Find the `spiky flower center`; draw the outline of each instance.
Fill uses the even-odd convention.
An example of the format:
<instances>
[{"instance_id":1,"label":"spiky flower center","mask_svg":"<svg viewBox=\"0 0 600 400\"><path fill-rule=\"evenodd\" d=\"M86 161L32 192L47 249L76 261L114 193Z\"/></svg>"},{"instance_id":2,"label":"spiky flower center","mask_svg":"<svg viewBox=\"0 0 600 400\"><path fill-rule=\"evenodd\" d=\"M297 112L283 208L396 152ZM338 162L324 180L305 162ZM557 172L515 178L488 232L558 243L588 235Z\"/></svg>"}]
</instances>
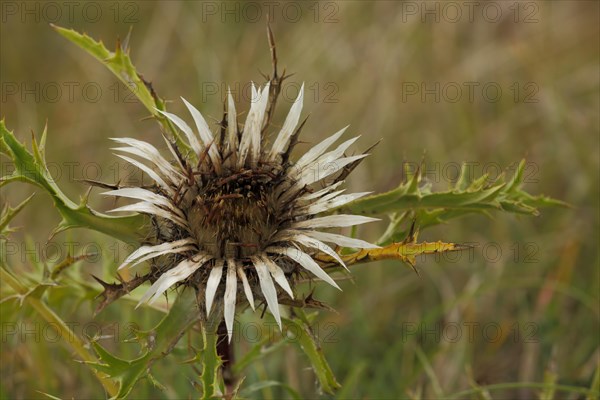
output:
<instances>
[{"instance_id":1,"label":"spiky flower center","mask_svg":"<svg viewBox=\"0 0 600 400\"><path fill-rule=\"evenodd\" d=\"M276 232L282 220L281 211L274 190L275 185L271 172L258 169L247 169L212 180L201 186L197 185L190 187L182 205L186 213L192 234L201 249L218 259L223 258L246 259L264 250Z\"/></svg>"}]
</instances>

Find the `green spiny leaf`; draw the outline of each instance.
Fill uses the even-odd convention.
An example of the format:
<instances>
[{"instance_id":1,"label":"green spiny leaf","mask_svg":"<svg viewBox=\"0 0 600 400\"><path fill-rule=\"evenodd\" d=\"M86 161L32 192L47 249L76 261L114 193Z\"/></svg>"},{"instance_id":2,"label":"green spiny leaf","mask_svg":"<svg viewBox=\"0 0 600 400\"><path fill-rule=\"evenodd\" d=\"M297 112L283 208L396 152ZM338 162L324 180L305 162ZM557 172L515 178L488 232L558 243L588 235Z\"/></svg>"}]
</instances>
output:
<instances>
[{"instance_id":1,"label":"green spiny leaf","mask_svg":"<svg viewBox=\"0 0 600 400\"><path fill-rule=\"evenodd\" d=\"M534 196L522 190L525 165L524 159L519 164L513 176L505 182L503 174L493 182L488 182L488 175L484 175L470 182L466 164L462 165L460 177L451 190L440 192L432 192L430 184L423 184L421 175L417 172L413 174L407 173L407 180L394 190L360 199L341 208L356 214L371 215L389 214L391 222L379 242L384 245L405 240L414 220L420 230L460 217L471 214L489 215L489 211L501 211L534 216L539 214L538 207L568 206L564 203L544 196Z\"/></svg>"},{"instance_id":2,"label":"green spiny leaf","mask_svg":"<svg viewBox=\"0 0 600 400\"><path fill-rule=\"evenodd\" d=\"M131 392L136 382L147 374L148 368L149 353L144 354L142 357L129 361L112 356L109 352L93 340L92 345L99 357L100 362L88 362L88 364L97 370L104 373L119 384L119 388L118 392L113 398L119 399L124 398Z\"/></svg>"},{"instance_id":3,"label":"green spiny leaf","mask_svg":"<svg viewBox=\"0 0 600 400\"><path fill-rule=\"evenodd\" d=\"M41 295L45 289L42 285L36 285L32 289L30 285L26 285L18 278L4 265L0 265L0 281L12 288L16 296L8 296L14 298L21 299L17 296L22 296L22 301L27 301L30 306L46 321L53 324L59 330L61 338L71 338L63 342L69 347L85 362L94 362L94 358L85 347L83 343L79 338L55 312L41 299ZM117 393L117 389L111 381L106 379L106 377L97 371L94 371L96 376L103 386L109 393L113 394ZM1 302L6 301L8 298L3 298Z\"/></svg>"},{"instance_id":4,"label":"green spiny leaf","mask_svg":"<svg viewBox=\"0 0 600 400\"><path fill-rule=\"evenodd\" d=\"M415 191L415 176L394 190L384 193L374 195L360 199L343 208L358 214L384 214L406 210L442 208L447 209L461 209L470 210L493 209L500 210L504 208L502 204L512 204L515 211L519 210L524 213L533 213L533 209L540 206L565 205L563 203L540 196L532 196L521 190L525 163L522 160L515 174L509 182L505 183L500 179L486 186L487 175L485 175L474 181L467 186L464 170L454 188L450 191L433 193L425 186Z\"/></svg>"},{"instance_id":5,"label":"green spiny leaf","mask_svg":"<svg viewBox=\"0 0 600 400\"><path fill-rule=\"evenodd\" d=\"M81 34L74 30L64 28L50 24L61 35L87 52L106 66L139 100L151 114L155 118L159 121L161 125L166 131L171 133L180 149L186 150L193 156L194 153L189 151L190 147L181 137L179 133L167 118L160 114L157 110L166 111L165 102L157 96L149 83L143 79L142 75L135 68L130 58L128 49L123 49L121 43L117 42L116 48L114 52L109 51L105 46L102 41L98 42L86 34Z\"/></svg>"},{"instance_id":6,"label":"green spiny leaf","mask_svg":"<svg viewBox=\"0 0 600 400\"><path fill-rule=\"evenodd\" d=\"M219 388L217 382L218 372L222 362L216 351L218 334L214 331L208 331L204 327L202 331L204 347L201 353L201 358L202 370L201 379L203 391L202 399L213 399L219 392Z\"/></svg>"},{"instance_id":7,"label":"green spiny leaf","mask_svg":"<svg viewBox=\"0 0 600 400\"><path fill-rule=\"evenodd\" d=\"M57 209L62 216L62 220L57 228L53 231L52 235L71 228L81 227L98 231L126 242L138 242L140 238L140 228L144 225L145 217L141 215L127 216L123 217L106 215L97 212L88 207L85 198L80 204L76 204L65 195L57 185L47 169L42 151L44 146L38 146L34 138L32 146L33 154L16 138L12 132L8 131L3 121L0 121L0 138L13 162L15 169L12 175L0 177L0 185L18 181L29 183L44 189L53 199ZM41 143L45 142L45 132Z\"/></svg>"},{"instance_id":8,"label":"green spiny leaf","mask_svg":"<svg viewBox=\"0 0 600 400\"><path fill-rule=\"evenodd\" d=\"M304 352L310 361L313 368L316 374L322 389L325 393L333 394L340 386L335 377L327 361L321 348L313 334L310 326L306 323L307 319L301 310L297 310L299 317L290 319L286 318L281 318L284 328L284 334L288 336L286 340L292 341Z\"/></svg>"},{"instance_id":9,"label":"green spiny leaf","mask_svg":"<svg viewBox=\"0 0 600 400\"><path fill-rule=\"evenodd\" d=\"M106 374L120 385L117 395L113 398L123 398L127 396L138 381L147 376L153 363L157 360L164 357L171 352L176 344L186 331L198 320L198 316L195 293L188 289L179 294L168 313L154 329L142 332L137 332L138 339L146 341L141 346L146 350L142 356L133 360L127 360L119 358L111 354L97 343L91 342L100 359L100 362L87 362L95 369Z\"/></svg>"},{"instance_id":10,"label":"green spiny leaf","mask_svg":"<svg viewBox=\"0 0 600 400\"><path fill-rule=\"evenodd\" d=\"M8 226L8 225L13 218L27 205L32 198L33 198L34 194L33 194L14 208L11 208L7 203L5 206L0 212L0 237L8 234L15 231Z\"/></svg>"}]
</instances>

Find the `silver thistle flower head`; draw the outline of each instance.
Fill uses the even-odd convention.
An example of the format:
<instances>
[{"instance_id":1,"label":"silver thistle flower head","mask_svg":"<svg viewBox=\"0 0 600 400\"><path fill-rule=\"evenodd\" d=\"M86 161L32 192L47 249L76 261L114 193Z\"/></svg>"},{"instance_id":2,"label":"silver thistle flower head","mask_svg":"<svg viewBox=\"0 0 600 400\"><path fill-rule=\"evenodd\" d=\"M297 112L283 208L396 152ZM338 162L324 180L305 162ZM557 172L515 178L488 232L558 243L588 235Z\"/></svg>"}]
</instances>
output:
<instances>
[{"instance_id":1,"label":"silver thistle flower head","mask_svg":"<svg viewBox=\"0 0 600 400\"><path fill-rule=\"evenodd\" d=\"M124 187L104 194L138 200L132 204L116 208L111 212L133 212L146 214L153 218L155 229L152 240L129 255L119 268L131 267L144 261L152 260L149 279L154 282L139 302L153 302L171 286L182 284L194 287L205 302L207 316L218 301L231 340L236 304L243 293L253 310L255 299L264 300L281 328L278 296L294 296L293 283L297 277L307 272L339 289L336 283L315 260L317 253L326 254L345 267L343 260L327 243L342 247L363 248L378 247L365 241L322 230L328 228L348 227L376 220L365 216L332 214L328 212L369 193L341 194L345 191L340 188L347 173L368 154L346 156L345 152L358 138L353 138L330 150L347 128L341 130L313 147L293 163L289 157L304 123L299 124L303 100L303 86L272 145L265 147L270 83L260 90L252 86L252 101L243 129L239 129L234 101L229 92L227 112L218 135L213 135L201 113L183 98L195 124L195 131L181 118L173 114L160 111L185 135L191 151L184 157L177 147L167 139L167 146L174 159L171 163L150 143L130 138L112 139L123 146L117 148L118 156L146 173L155 183L150 187Z\"/></svg>"}]
</instances>

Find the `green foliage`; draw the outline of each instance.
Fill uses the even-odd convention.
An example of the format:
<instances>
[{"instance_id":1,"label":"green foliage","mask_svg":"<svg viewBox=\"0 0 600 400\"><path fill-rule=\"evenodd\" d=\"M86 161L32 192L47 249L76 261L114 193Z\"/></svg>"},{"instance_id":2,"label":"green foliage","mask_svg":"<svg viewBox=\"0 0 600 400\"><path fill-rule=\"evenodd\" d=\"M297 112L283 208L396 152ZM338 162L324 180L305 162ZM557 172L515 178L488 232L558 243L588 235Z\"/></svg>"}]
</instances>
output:
<instances>
[{"instance_id":1,"label":"green foliage","mask_svg":"<svg viewBox=\"0 0 600 400\"><path fill-rule=\"evenodd\" d=\"M32 195L26 199L14 208L11 208L8 203L5 206L0 212L0 238L9 234L15 231L14 229L9 227L10 222L29 202L33 197L35 195Z\"/></svg>"},{"instance_id":2,"label":"green foliage","mask_svg":"<svg viewBox=\"0 0 600 400\"><path fill-rule=\"evenodd\" d=\"M322 350L310 328L309 319L301 309L294 312L298 317L296 318L282 318L282 322L285 328L283 333L303 351L310 361L313 369L319 381L321 389L328 394L334 394L335 390L340 388L340 384L337 381L324 355Z\"/></svg>"},{"instance_id":3,"label":"green foliage","mask_svg":"<svg viewBox=\"0 0 600 400\"><path fill-rule=\"evenodd\" d=\"M202 386L202 399L208 400L218 396L222 396L222 386L219 382L219 371L222 361L216 351L218 340L217 328L221 318L214 318L217 313L213 311L212 315L215 320L209 321L203 325L202 331L203 343L203 350L197 355L201 362L202 368L201 378Z\"/></svg>"},{"instance_id":4,"label":"green foliage","mask_svg":"<svg viewBox=\"0 0 600 400\"><path fill-rule=\"evenodd\" d=\"M52 197L55 207L62 217L61 223L52 231L51 237L70 228L84 228L97 231L126 242L140 242L140 227L144 224L145 217L138 215L121 217L117 216L109 216L93 210L87 205L89 193L82 197L78 204L70 200L60 189L54 181L46 165L44 152L47 130L45 128L39 146L34 136L32 139L33 154L7 129L3 120L0 123L0 150L11 158L14 166L14 171L11 175L0 177L0 187L13 182L25 182L36 186L44 190Z\"/></svg>"},{"instance_id":5,"label":"green foliage","mask_svg":"<svg viewBox=\"0 0 600 400\"><path fill-rule=\"evenodd\" d=\"M494 211L536 216L540 207L566 205L544 196L532 196L523 189L524 162L520 162L515 175L507 179L504 175L488 183L488 175L469 182L465 166L457 183L448 191L436 192L420 173L412 175L394 190L364 198L344 207L355 214L389 216L390 223L379 242L386 247L380 250L359 252L342 256L348 264L388 259L403 260L413 266L417 255L462 250L460 245L442 242L416 243L417 232L468 214L488 215ZM87 365L93 368L97 378L113 398L126 398L140 379L147 378L156 386L161 386L160 377L156 378L149 372L155 362L171 354L178 340L198 322L196 296L190 289L181 293L160 323L150 330L133 332L135 341L143 347L141 355L132 359L115 356L93 339L91 344L97 358L89 352L80 338L70 344ZM17 181L29 183L43 189L50 195L63 219L52 235L74 227L93 230L126 242L139 241L145 220L142 216L112 217L92 210L87 204L87 194L78 204L67 198L53 180L47 168L44 153L46 129L38 145L34 136L31 153L1 122L0 151L8 155L14 164L16 172L0 179L0 186ZM231 369L237 375L291 342L306 355L322 391L330 395L335 393L340 387L311 327L316 315L308 315L300 308L291 310L289 318L283 318L283 338L265 349L272 339L267 338L254 345ZM165 110L165 102L157 96L152 87L134 67L126 45L118 43L114 52L85 34L54 26L59 33L101 62L131 90L150 113L174 139L180 148L189 149L172 125L155 110ZM61 319L42 298L48 290L52 290L61 271L82 258L70 256L53 267L51 275L24 283L6 268L1 269L3 279L15 293L3 298L2 302L17 300L19 304L28 303L44 318L68 329ZM224 388L220 371L223 363L216 351L218 339L215 320L212 324L203 320L201 324L202 348L190 362L199 364L203 398L214 398L222 395ZM242 398L272 387L281 387L291 398L302 398L291 386L272 380L264 380L235 390L235 394ZM592 396L598 391L556 384L556 379L542 384L511 386L541 388L549 399L558 389ZM29 198L13 209L6 206L0 218L0 234L10 234L9 221L29 202ZM454 397L476 394L503 388L499 385L489 385L458 393ZM349 377L360 377L365 366L357 366ZM420 351L420 361L426 361L426 355ZM332 260L322 258L323 265ZM348 377L348 387L353 381ZM340 399L345 392L339 391Z\"/></svg>"},{"instance_id":6,"label":"green foliage","mask_svg":"<svg viewBox=\"0 0 600 400\"><path fill-rule=\"evenodd\" d=\"M61 319L43 299L46 290L55 286L55 283L47 280L27 282L27 284L23 283L12 273L8 269L6 265L0 265L0 280L10 287L14 293L13 295L7 295L2 298L2 302L15 300L21 308L25 303L32 307L47 323L52 324L60 332L60 337L70 339L63 342L69 347L83 360L89 362L95 362L94 358L86 348L83 342L71 329L66 322ZM116 388L113 383L100 373L94 374L108 393L115 394Z\"/></svg>"},{"instance_id":7,"label":"green foliage","mask_svg":"<svg viewBox=\"0 0 600 400\"><path fill-rule=\"evenodd\" d=\"M504 173L490 183L488 173L471 181L467 163L463 164L459 178L452 189L442 192L433 192L431 183L425 182L420 170L413 174L405 173L409 177L395 189L385 193L377 194L360 199L343 207L353 213L367 215L389 215L391 222L383 236L379 240L380 244L387 244L405 239L409 232L408 222L415 221L417 231L446 222L452 219L472 214L488 215L492 211L500 211L535 216L539 215L538 207L568 206L564 202L541 195L533 196L523 189L523 182L526 163L523 159L519 164L513 176L507 179Z\"/></svg>"},{"instance_id":8,"label":"green foliage","mask_svg":"<svg viewBox=\"0 0 600 400\"><path fill-rule=\"evenodd\" d=\"M119 384L119 389L113 398L126 398L134 386L141 378L148 377L154 381L150 374L150 368L155 361L168 355L182 336L198 319L199 313L197 309L196 298L192 290L184 290L177 298L166 316L153 329L146 331L133 331L134 340L142 345L143 355L133 360L124 360L113 355L96 342L92 342L93 347L99 357L99 362L87 362L93 368L105 374Z\"/></svg>"},{"instance_id":9,"label":"green foliage","mask_svg":"<svg viewBox=\"0 0 600 400\"><path fill-rule=\"evenodd\" d=\"M177 144L180 149L190 150L189 146L180 136L178 132L167 118L160 114L157 110L166 111L165 102L159 98L152 87L151 83L144 80L142 75L135 68L130 58L127 44L123 45L120 41L118 41L114 52L109 51L101 41L96 41L87 35L78 33L74 30L51 25L57 32L76 45L90 54L106 66L138 99L143 104L153 117L157 119L166 131L171 133ZM190 157L194 155L194 152L189 152Z\"/></svg>"}]
</instances>

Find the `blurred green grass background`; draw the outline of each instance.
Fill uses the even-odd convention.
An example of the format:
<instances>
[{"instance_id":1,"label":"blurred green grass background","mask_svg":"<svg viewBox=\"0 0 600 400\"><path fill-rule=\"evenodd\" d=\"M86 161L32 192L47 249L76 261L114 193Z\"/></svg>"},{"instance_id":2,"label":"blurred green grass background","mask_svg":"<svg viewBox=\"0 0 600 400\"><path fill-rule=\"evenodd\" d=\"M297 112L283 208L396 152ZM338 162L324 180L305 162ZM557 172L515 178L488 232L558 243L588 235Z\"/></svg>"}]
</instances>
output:
<instances>
[{"instance_id":1,"label":"blurred green grass background","mask_svg":"<svg viewBox=\"0 0 600 400\"><path fill-rule=\"evenodd\" d=\"M528 159L526 189L533 194L543 193L573 204L573 209L545 209L538 218L496 214L494 219L470 217L424 232L420 239L475 243L474 251L445 257L426 257L419 261L420 278L397 261L355 267L341 294L318 284L315 296L333 306L338 313L321 313L318 322L323 348L339 381L345 385L340 398L380 399L406 397L441 398L478 385L547 380L550 372L560 384L589 387L599 359L599 81L599 3L586 1L494 2L495 7L474 6L471 15L465 2L453 2L461 14L439 2L343 2L272 4L224 2L158 2L82 3L71 11L57 3L61 18L38 2L2 2L1 48L2 116L21 139L28 140L32 131L39 135L48 120L47 158L60 186L75 200L87 187L74 179L89 178L112 182L130 172L111 155L109 137L132 136L161 145L158 127L105 68L54 32L47 22L84 31L111 47L131 29L130 48L134 63L162 97L172 100L170 111L185 115L179 95L193 102L208 118L219 119L228 84L247 110L247 82L264 82L259 72L270 73L270 58L265 32L269 6L281 66L294 73L279 105L277 121L281 121L302 82L306 83L304 115L311 114L302 138L311 144L349 123L351 134L363 134L358 146L363 149L382 137L383 141L349 180L351 190L389 190L402 180L403 162L418 163L425 158L428 178L438 189L448 188L456 176L456 164L470 161L476 176L511 168L522 158ZM40 390L65 398L98 398L103 393L91 374L60 343L3 334L0 368L2 398L41 398ZM100 243L103 258L77 266L78 273L99 291L90 273L112 280L116 263L125 256L125 249L109 238L78 232L62 233L46 245L49 232L60 221L45 194L39 193L13 224L23 227L6 250L14 270L23 272L32 270L23 244L28 237L43 258L65 256L68 241L76 242L75 251ZM161 315L151 311L133 313L133 304L122 299L94 319L89 295L65 287L57 291L60 316L81 326L94 321L103 326L134 321L147 328ZM247 371L246 385L266 378L288 382L306 398L318 397L314 377L304 357L291 348L269 356ZM168 359L158 364L155 376L167 389L162 393L146 380L136 387L132 398L187 398L192 389L190 367ZM34 324L37 318L27 307L17 310L13 301L1 305L3 328L18 320ZM15 205L33 191L29 186L13 184L1 189L1 203ZM492 392L494 398L530 398L538 392L530 389L508 389ZM256 398L286 396L276 387L255 393ZM110 204L93 191L91 204L104 211ZM364 235L374 240L385 226L365 228ZM562 391L555 398L580 398ZM8 172L8 159L2 158L3 172ZM120 343L120 351L136 352Z\"/></svg>"}]
</instances>

